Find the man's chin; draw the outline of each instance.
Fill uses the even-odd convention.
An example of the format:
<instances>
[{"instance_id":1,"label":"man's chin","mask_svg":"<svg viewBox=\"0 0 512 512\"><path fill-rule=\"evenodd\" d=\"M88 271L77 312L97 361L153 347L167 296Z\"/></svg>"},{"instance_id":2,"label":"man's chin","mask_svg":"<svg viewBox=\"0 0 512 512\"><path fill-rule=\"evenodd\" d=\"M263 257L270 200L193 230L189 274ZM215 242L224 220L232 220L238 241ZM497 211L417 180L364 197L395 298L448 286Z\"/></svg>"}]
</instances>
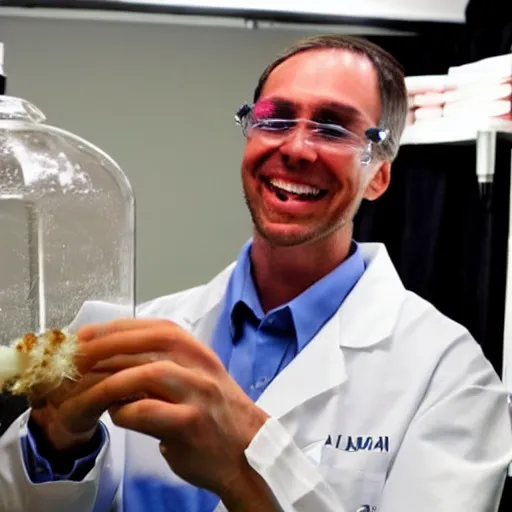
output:
<instances>
[{"instance_id":1,"label":"man's chin","mask_svg":"<svg viewBox=\"0 0 512 512\"><path fill-rule=\"evenodd\" d=\"M315 241L319 237L313 232L304 226L286 225L281 224L275 225L276 224L263 226L255 225L255 236L259 237L269 245L275 247L292 247L306 245Z\"/></svg>"}]
</instances>

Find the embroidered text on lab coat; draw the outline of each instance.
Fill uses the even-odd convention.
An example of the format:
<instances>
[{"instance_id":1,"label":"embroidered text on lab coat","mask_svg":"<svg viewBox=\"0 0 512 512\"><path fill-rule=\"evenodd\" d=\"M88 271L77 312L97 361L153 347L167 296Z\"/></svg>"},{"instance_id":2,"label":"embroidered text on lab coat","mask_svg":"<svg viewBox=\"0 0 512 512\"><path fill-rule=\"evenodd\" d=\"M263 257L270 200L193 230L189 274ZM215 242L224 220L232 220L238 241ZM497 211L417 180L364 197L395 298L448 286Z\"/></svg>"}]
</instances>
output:
<instances>
[{"instance_id":1,"label":"embroidered text on lab coat","mask_svg":"<svg viewBox=\"0 0 512 512\"><path fill-rule=\"evenodd\" d=\"M389 436L345 436L341 435L333 436L329 435L324 445L330 445L340 450L352 452L359 451L372 451L389 452Z\"/></svg>"}]
</instances>

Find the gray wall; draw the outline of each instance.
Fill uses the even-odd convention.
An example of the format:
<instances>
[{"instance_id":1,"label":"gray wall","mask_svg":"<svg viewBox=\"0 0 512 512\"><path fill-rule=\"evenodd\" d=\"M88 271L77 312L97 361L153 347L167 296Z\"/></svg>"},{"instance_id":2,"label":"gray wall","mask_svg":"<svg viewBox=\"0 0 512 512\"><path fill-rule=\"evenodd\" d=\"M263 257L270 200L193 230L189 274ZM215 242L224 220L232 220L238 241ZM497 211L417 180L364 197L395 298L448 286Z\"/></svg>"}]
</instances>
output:
<instances>
[{"instance_id":1,"label":"gray wall","mask_svg":"<svg viewBox=\"0 0 512 512\"><path fill-rule=\"evenodd\" d=\"M138 299L144 300L203 282L236 257L239 248L250 235L250 224L241 193L239 169L243 140L233 122L234 111L243 101L249 100L257 77L265 65L282 48L305 34L288 30L251 31L237 28L101 21L10 18L0 19L0 41L5 42L5 67L8 78L8 93L29 99L47 114L48 122L76 133L101 147L122 166L134 188L137 202L137 277Z\"/></svg>"}]
</instances>

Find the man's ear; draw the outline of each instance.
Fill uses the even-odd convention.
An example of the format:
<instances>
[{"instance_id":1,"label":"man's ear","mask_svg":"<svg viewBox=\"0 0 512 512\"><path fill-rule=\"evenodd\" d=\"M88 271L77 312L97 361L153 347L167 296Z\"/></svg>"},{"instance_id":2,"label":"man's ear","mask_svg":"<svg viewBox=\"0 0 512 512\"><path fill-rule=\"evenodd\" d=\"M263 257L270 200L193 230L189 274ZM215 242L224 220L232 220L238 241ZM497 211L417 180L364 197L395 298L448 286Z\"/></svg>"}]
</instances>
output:
<instances>
[{"instance_id":1,"label":"man's ear","mask_svg":"<svg viewBox=\"0 0 512 512\"><path fill-rule=\"evenodd\" d=\"M387 189L389 185L391 176L391 163L388 161L384 162L380 162L378 170L374 172L373 176L371 180L368 184L364 196L364 198L372 201L378 199Z\"/></svg>"}]
</instances>

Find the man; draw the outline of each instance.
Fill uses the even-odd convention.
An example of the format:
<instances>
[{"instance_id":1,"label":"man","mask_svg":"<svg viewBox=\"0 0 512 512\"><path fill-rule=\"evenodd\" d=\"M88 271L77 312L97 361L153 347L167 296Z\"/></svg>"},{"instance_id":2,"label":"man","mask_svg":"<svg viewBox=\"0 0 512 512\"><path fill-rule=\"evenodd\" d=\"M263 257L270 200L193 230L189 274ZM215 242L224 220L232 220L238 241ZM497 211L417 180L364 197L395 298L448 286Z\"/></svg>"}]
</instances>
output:
<instances>
[{"instance_id":1,"label":"man","mask_svg":"<svg viewBox=\"0 0 512 512\"><path fill-rule=\"evenodd\" d=\"M382 245L352 242L352 220L362 199L376 200L387 189L407 111L407 96L400 68L390 56L367 41L338 36L323 36L301 41L268 67L255 90L254 104L242 106L237 117L247 140L242 163L242 185L254 225L253 237L235 262L206 285L140 305L137 319L90 324L80 328L82 380L63 386L14 423L0 440L0 509L8 511L107 511L113 506L120 511L231 511L378 512L436 511L485 512L497 509L508 463L512 460L512 435L505 390L477 344L465 330L403 287Z\"/></svg>"}]
</instances>

